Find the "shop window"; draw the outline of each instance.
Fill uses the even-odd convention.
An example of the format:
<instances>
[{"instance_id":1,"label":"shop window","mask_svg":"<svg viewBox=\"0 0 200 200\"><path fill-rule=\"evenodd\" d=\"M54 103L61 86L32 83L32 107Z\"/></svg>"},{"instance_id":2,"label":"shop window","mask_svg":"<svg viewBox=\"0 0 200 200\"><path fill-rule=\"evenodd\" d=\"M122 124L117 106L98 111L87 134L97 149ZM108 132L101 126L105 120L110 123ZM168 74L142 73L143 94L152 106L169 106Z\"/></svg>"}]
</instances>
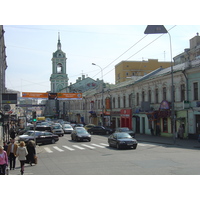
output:
<instances>
[{"instance_id":1,"label":"shop window","mask_svg":"<svg viewBox=\"0 0 200 200\"><path fill-rule=\"evenodd\" d=\"M126 96L123 96L123 107L126 108Z\"/></svg>"},{"instance_id":2,"label":"shop window","mask_svg":"<svg viewBox=\"0 0 200 200\"><path fill-rule=\"evenodd\" d=\"M167 118L163 118L163 132L168 132L168 127Z\"/></svg>"},{"instance_id":3,"label":"shop window","mask_svg":"<svg viewBox=\"0 0 200 200\"><path fill-rule=\"evenodd\" d=\"M114 109L115 107L115 96L113 99L113 105L112 103Z\"/></svg>"}]
</instances>

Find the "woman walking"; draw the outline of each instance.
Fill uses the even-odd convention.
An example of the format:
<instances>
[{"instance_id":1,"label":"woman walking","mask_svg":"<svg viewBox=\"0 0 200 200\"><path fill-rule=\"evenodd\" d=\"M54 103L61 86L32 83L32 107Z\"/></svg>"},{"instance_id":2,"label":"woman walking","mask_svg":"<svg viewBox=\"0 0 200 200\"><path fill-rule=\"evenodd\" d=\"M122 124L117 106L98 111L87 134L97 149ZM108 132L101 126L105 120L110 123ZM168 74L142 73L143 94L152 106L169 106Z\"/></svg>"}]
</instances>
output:
<instances>
[{"instance_id":1,"label":"woman walking","mask_svg":"<svg viewBox=\"0 0 200 200\"><path fill-rule=\"evenodd\" d=\"M21 141L16 153L16 155L17 155L20 162L21 172L20 170L21 174L22 176L24 173L24 165L26 161L26 156L28 153L26 149L25 144L23 141Z\"/></svg>"},{"instance_id":2,"label":"woman walking","mask_svg":"<svg viewBox=\"0 0 200 200\"><path fill-rule=\"evenodd\" d=\"M5 175L6 167L7 165L8 167L8 159L6 151L4 151L2 146L0 144L0 175Z\"/></svg>"}]
</instances>

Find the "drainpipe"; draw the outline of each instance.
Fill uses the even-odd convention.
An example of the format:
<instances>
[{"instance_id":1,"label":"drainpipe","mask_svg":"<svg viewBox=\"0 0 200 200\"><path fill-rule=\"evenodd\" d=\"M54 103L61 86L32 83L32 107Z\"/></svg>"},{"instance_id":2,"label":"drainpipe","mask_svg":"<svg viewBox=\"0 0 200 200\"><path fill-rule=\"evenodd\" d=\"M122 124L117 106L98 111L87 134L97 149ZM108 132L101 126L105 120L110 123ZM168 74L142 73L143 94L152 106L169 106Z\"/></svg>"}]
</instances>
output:
<instances>
[{"instance_id":1,"label":"drainpipe","mask_svg":"<svg viewBox=\"0 0 200 200\"><path fill-rule=\"evenodd\" d=\"M186 95L186 100L189 101L189 87L188 78L186 74L185 70L186 69L182 70L183 75L184 74L186 81L186 92L187 90ZM187 112L187 123L186 121L187 125L187 138L189 135L189 129L188 116L188 109Z\"/></svg>"}]
</instances>

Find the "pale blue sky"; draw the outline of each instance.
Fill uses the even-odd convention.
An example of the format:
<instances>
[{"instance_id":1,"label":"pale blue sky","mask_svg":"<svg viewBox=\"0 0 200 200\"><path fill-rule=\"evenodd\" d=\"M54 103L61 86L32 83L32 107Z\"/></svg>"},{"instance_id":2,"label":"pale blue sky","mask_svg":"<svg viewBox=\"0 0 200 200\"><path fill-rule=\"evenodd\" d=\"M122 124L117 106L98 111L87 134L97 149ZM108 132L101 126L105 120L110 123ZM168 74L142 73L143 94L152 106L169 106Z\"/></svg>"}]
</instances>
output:
<instances>
[{"instance_id":1,"label":"pale blue sky","mask_svg":"<svg viewBox=\"0 0 200 200\"><path fill-rule=\"evenodd\" d=\"M157 59L160 61L170 61L170 52L169 37L167 33L148 46L144 47L161 35L149 35L143 39L146 25L71 25L60 26L46 25L4 25L5 35L5 39L7 59L7 63L8 67L6 71L6 85L8 88L26 92L45 92L50 90L50 83L49 79L52 72L52 62L51 64L52 53L56 51L59 31L62 46L62 50L66 53L67 59L67 72L70 82L74 83L78 77L83 74L94 79L101 78L100 68L90 64L95 63L103 68L104 82L115 83L115 73L114 66L123 60L135 60L140 61L150 59ZM189 47L189 40L197 34L200 30L200 26L194 25L178 25L174 27L174 25L165 25L166 29L172 28L170 32L172 40L172 51L173 57L182 52L184 49ZM130 51L126 51L131 47ZM125 51L126 53L122 55Z\"/></svg>"}]
</instances>

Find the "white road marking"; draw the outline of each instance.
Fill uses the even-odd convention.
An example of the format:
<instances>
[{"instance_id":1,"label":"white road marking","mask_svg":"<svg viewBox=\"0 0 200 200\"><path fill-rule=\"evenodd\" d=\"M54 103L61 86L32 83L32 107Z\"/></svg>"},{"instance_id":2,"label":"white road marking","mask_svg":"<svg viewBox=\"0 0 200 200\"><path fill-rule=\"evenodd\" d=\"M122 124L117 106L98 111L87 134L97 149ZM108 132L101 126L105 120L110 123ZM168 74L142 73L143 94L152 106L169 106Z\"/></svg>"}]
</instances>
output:
<instances>
[{"instance_id":1,"label":"white road marking","mask_svg":"<svg viewBox=\"0 0 200 200\"><path fill-rule=\"evenodd\" d=\"M65 148L71 151L72 151L76 150L67 146L62 146Z\"/></svg>"},{"instance_id":2,"label":"white road marking","mask_svg":"<svg viewBox=\"0 0 200 200\"><path fill-rule=\"evenodd\" d=\"M99 143L104 146L108 146L108 144L103 143Z\"/></svg>"},{"instance_id":3,"label":"white road marking","mask_svg":"<svg viewBox=\"0 0 200 200\"><path fill-rule=\"evenodd\" d=\"M49 153L53 153L54 152L49 149L51 148L46 147L43 148Z\"/></svg>"},{"instance_id":4,"label":"white road marking","mask_svg":"<svg viewBox=\"0 0 200 200\"><path fill-rule=\"evenodd\" d=\"M73 147L83 150L86 149L77 145L72 145Z\"/></svg>"},{"instance_id":5,"label":"white road marking","mask_svg":"<svg viewBox=\"0 0 200 200\"><path fill-rule=\"evenodd\" d=\"M94 146L102 148L104 148L106 147L95 144L91 144Z\"/></svg>"},{"instance_id":6,"label":"white road marking","mask_svg":"<svg viewBox=\"0 0 200 200\"><path fill-rule=\"evenodd\" d=\"M53 146L53 148L61 152L65 151L61 149L56 146Z\"/></svg>"},{"instance_id":7,"label":"white road marking","mask_svg":"<svg viewBox=\"0 0 200 200\"><path fill-rule=\"evenodd\" d=\"M87 147L91 149L95 149L96 148L88 145L83 144L81 145Z\"/></svg>"}]
</instances>

